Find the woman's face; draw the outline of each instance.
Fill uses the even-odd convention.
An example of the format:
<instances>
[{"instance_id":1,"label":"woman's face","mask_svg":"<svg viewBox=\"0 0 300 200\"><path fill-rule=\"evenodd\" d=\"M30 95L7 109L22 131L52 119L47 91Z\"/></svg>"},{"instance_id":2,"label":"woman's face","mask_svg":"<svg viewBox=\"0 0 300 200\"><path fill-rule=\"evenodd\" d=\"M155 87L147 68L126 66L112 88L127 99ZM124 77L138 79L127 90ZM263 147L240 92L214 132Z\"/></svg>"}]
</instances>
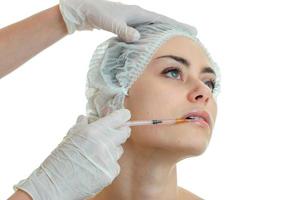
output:
<instances>
[{"instance_id":1,"label":"woman's face","mask_svg":"<svg viewBox=\"0 0 300 200\"><path fill-rule=\"evenodd\" d=\"M199 155L205 150L210 140L217 113L217 106L212 94L212 85L210 81L216 78L214 74L210 73L200 73L206 67L211 67L211 64L201 48L196 42L186 37L181 36L177 36L170 39L162 45L154 55L143 73L134 83L127 93L130 95L125 98L124 106L131 111L131 120L168 119L180 118L188 113L195 111L204 111L208 112L211 118L211 127L202 127L194 123L187 123L168 125L146 126L141 126L131 127L131 135L128 140L135 145L139 145L142 148L163 150L182 154L182 158ZM170 55L183 58L189 63L189 67L174 58L161 56L168 56ZM182 72L176 70L178 67Z\"/></svg>"}]
</instances>

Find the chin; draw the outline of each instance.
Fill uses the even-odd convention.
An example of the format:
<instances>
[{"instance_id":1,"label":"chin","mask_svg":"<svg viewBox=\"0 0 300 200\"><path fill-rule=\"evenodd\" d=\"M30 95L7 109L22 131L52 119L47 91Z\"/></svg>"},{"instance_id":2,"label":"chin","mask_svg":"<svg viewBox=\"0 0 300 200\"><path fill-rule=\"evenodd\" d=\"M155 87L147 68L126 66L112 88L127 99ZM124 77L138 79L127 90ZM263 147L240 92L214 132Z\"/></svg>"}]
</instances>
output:
<instances>
[{"instance_id":1,"label":"chin","mask_svg":"<svg viewBox=\"0 0 300 200\"><path fill-rule=\"evenodd\" d=\"M208 144L208 142L204 142L198 146L191 149L191 151L190 151L192 156L198 156L204 153L207 148Z\"/></svg>"},{"instance_id":2,"label":"chin","mask_svg":"<svg viewBox=\"0 0 300 200\"><path fill-rule=\"evenodd\" d=\"M202 129L202 130L197 127L182 125L176 125L178 126L160 127L158 130L157 127L132 127L132 131L130 141L144 148L155 149L159 149L170 153L175 156L180 160L185 158L190 157L198 156L204 153L209 143L210 137L209 129Z\"/></svg>"},{"instance_id":3,"label":"chin","mask_svg":"<svg viewBox=\"0 0 300 200\"><path fill-rule=\"evenodd\" d=\"M207 148L208 144L208 142L209 141L203 140L199 142L190 142L186 145L179 148L178 147L178 152L182 152L183 159L184 158L193 157L198 156L204 153Z\"/></svg>"},{"instance_id":4,"label":"chin","mask_svg":"<svg viewBox=\"0 0 300 200\"><path fill-rule=\"evenodd\" d=\"M198 156L204 153L208 146L210 140L210 136L209 131L211 130L205 129L200 130L202 129L187 127L181 127L183 128L178 128L176 132L176 136L178 136L174 148L176 148L178 152L182 152L182 153L185 158L188 157Z\"/></svg>"}]
</instances>

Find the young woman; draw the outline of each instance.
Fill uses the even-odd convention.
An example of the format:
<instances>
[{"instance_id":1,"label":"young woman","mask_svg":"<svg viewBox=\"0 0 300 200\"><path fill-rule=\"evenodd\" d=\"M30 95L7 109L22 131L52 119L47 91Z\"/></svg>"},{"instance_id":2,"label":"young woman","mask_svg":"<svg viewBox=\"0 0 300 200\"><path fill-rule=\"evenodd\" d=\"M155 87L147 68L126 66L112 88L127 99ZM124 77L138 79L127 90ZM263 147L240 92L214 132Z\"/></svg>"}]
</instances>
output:
<instances>
[{"instance_id":1,"label":"young woman","mask_svg":"<svg viewBox=\"0 0 300 200\"><path fill-rule=\"evenodd\" d=\"M92 199L97 200L118 199L127 200L148 199L159 200L196 199L200 198L177 185L177 177L176 164L186 158L201 155L208 146L213 130L217 114L217 104L216 99L220 86L220 76L218 68L194 34L186 30L168 24L154 23L137 26L142 38L135 43L125 43L115 38L110 39L98 46L91 61L88 77L87 89L88 105L87 103L89 121L105 116L112 111L122 108L128 109L131 113L131 120L171 119L184 118L189 116L200 117L194 122L165 125L139 126L132 126L130 136L123 145L124 152L119 161L120 167L120 173L114 181Z\"/></svg>"}]
</instances>

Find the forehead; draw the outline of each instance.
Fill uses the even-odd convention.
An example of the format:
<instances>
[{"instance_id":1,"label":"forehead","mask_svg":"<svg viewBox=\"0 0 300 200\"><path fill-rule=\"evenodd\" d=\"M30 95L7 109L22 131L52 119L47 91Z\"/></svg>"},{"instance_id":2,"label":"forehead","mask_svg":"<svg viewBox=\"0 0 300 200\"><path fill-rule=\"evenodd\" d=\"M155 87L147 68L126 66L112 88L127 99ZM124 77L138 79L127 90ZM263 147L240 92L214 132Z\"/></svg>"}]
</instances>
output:
<instances>
[{"instance_id":1,"label":"forehead","mask_svg":"<svg viewBox=\"0 0 300 200\"><path fill-rule=\"evenodd\" d=\"M157 50L152 59L165 55L169 55L170 54L178 56L183 57L191 62L192 65L203 65L210 66L210 64L209 60L204 51L199 44L195 41L189 38L182 36L176 36L171 38L161 45L159 49Z\"/></svg>"}]
</instances>

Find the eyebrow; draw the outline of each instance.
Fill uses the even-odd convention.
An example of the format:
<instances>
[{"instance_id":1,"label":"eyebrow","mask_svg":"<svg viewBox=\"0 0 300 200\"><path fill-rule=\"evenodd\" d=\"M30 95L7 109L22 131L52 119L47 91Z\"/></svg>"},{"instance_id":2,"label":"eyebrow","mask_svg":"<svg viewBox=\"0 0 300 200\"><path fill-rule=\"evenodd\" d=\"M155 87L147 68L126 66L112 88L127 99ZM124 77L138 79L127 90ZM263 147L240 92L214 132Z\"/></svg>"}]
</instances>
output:
<instances>
[{"instance_id":1,"label":"eyebrow","mask_svg":"<svg viewBox=\"0 0 300 200\"><path fill-rule=\"evenodd\" d=\"M158 57L155 59L166 58L170 58L180 63L181 63L188 68L190 67L190 62L186 59L178 56L170 55L165 55L163 56ZM206 66L202 69L201 73L210 73L215 75L216 77L216 75L215 71L210 67Z\"/></svg>"}]
</instances>

